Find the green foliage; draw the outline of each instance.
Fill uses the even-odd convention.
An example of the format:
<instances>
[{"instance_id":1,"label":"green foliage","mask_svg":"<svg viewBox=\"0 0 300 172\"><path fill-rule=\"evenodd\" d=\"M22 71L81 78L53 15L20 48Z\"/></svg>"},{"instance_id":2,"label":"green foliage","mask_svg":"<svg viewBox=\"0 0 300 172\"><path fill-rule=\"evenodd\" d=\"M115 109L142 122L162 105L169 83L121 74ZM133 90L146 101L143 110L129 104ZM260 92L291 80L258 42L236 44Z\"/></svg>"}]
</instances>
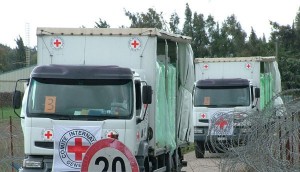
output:
<instances>
[{"instance_id":1,"label":"green foliage","mask_svg":"<svg viewBox=\"0 0 300 172\"><path fill-rule=\"evenodd\" d=\"M185 15L185 22L184 22L182 34L188 36L193 37L193 28L192 17L192 13L191 9L190 9L188 4L186 4Z\"/></svg>"},{"instance_id":2,"label":"green foliage","mask_svg":"<svg viewBox=\"0 0 300 172\"><path fill-rule=\"evenodd\" d=\"M19 36L20 37L16 40L15 40L17 45L16 52L16 60L15 58L16 68L18 68L25 67L26 63L26 51L23 41L23 39Z\"/></svg>"},{"instance_id":3,"label":"green foliage","mask_svg":"<svg viewBox=\"0 0 300 172\"><path fill-rule=\"evenodd\" d=\"M99 19L99 23L97 22L94 23L96 24L95 28L110 28L110 26L104 19L102 22L102 19Z\"/></svg>"},{"instance_id":4,"label":"green foliage","mask_svg":"<svg viewBox=\"0 0 300 172\"><path fill-rule=\"evenodd\" d=\"M14 112L14 109L11 107L0 107L0 119L8 119L10 116L14 118L18 118ZM20 109L16 109L16 111L19 115L21 111Z\"/></svg>"},{"instance_id":5,"label":"green foliage","mask_svg":"<svg viewBox=\"0 0 300 172\"><path fill-rule=\"evenodd\" d=\"M177 13L173 13L171 16L169 24L170 26L171 31L176 34L180 34L181 31L180 30L178 27L180 20L180 19Z\"/></svg>"},{"instance_id":6,"label":"green foliage","mask_svg":"<svg viewBox=\"0 0 300 172\"><path fill-rule=\"evenodd\" d=\"M8 47L4 45L0 44L0 72L3 72L7 70L8 66L7 58L11 53L12 50Z\"/></svg>"},{"instance_id":7,"label":"green foliage","mask_svg":"<svg viewBox=\"0 0 300 172\"><path fill-rule=\"evenodd\" d=\"M13 49L7 46L0 44L0 73L6 72L24 67L26 66L26 49L29 47L25 47L23 41L21 37L19 35L19 37L16 41L17 47ZM37 63L37 51L35 46L34 48L30 49L30 64L28 65L33 65Z\"/></svg>"},{"instance_id":8,"label":"green foliage","mask_svg":"<svg viewBox=\"0 0 300 172\"><path fill-rule=\"evenodd\" d=\"M163 25L164 21L162 14L162 11L161 13L157 13L153 8L149 8L147 13L132 13L128 11L125 10L125 14L131 21L131 28L154 28L163 29Z\"/></svg>"},{"instance_id":9,"label":"green foliage","mask_svg":"<svg viewBox=\"0 0 300 172\"><path fill-rule=\"evenodd\" d=\"M209 54L207 47L207 46L209 43L209 42L206 31L204 18L203 14L200 14L194 13L193 24L193 39L192 46L194 53L195 57L207 57Z\"/></svg>"}]
</instances>

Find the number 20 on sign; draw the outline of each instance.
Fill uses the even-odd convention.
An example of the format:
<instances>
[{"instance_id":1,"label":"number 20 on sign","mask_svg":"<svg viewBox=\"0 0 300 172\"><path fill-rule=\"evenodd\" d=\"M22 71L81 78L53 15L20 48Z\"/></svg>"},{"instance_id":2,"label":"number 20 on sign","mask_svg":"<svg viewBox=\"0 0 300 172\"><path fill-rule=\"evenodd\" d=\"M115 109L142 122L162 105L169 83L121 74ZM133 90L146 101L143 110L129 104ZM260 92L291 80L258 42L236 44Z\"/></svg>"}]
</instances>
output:
<instances>
[{"instance_id":1,"label":"number 20 on sign","mask_svg":"<svg viewBox=\"0 0 300 172\"><path fill-rule=\"evenodd\" d=\"M110 138L106 139L103 139L98 141L91 146L87 151L85 155L82 163L81 172L95 172L95 171L99 172L114 171L139 172L139 170L137 162L135 158L127 147L121 142L115 139L111 139Z\"/></svg>"}]
</instances>

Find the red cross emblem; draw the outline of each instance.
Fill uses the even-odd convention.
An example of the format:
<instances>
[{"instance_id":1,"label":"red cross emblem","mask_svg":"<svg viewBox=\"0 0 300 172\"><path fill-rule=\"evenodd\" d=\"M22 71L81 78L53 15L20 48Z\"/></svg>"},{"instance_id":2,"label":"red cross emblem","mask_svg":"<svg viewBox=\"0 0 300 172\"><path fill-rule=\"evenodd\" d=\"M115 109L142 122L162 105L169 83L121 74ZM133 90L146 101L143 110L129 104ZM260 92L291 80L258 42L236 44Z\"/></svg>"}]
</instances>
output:
<instances>
[{"instance_id":1,"label":"red cross emblem","mask_svg":"<svg viewBox=\"0 0 300 172\"><path fill-rule=\"evenodd\" d=\"M43 134L44 138L44 139L48 140L52 140L53 136L53 131L51 130L46 130L46 132L45 130Z\"/></svg>"},{"instance_id":2,"label":"red cross emblem","mask_svg":"<svg viewBox=\"0 0 300 172\"><path fill-rule=\"evenodd\" d=\"M83 146L82 143L82 138L75 138L75 145L73 146L68 146L68 153L75 153L75 160L77 161L81 161L83 156L81 155L84 154L86 152L89 147L90 146Z\"/></svg>"},{"instance_id":3,"label":"red cross emblem","mask_svg":"<svg viewBox=\"0 0 300 172\"><path fill-rule=\"evenodd\" d=\"M61 38L55 38L53 39L52 40L52 47L56 48L57 49L64 47L63 46L63 42Z\"/></svg>"},{"instance_id":4,"label":"red cross emblem","mask_svg":"<svg viewBox=\"0 0 300 172\"><path fill-rule=\"evenodd\" d=\"M131 40L130 38L129 45L130 43L130 48L133 50L138 50L141 46L141 41L137 38L132 38Z\"/></svg>"},{"instance_id":5,"label":"red cross emblem","mask_svg":"<svg viewBox=\"0 0 300 172\"><path fill-rule=\"evenodd\" d=\"M138 43L135 39L131 44L135 49L139 44L139 41Z\"/></svg>"},{"instance_id":6,"label":"red cross emblem","mask_svg":"<svg viewBox=\"0 0 300 172\"><path fill-rule=\"evenodd\" d=\"M203 112L201 115L202 118L205 118L206 116L205 112L204 114Z\"/></svg>"},{"instance_id":7,"label":"red cross emblem","mask_svg":"<svg viewBox=\"0 0 300 172\"><path fill-rule=\"evenodd\" d=\"M251 69L251 64L247 63L249 64L246 64L246 68L249 69Z\"/></svg>"},{"instance_id":8,"label":"red cross emblem","mask_svg":"<svg viewBox=\"0 0 300 172\"><path fill-rule=\"evenodd\" d=\"M221 117L216 121L215 125L218 126L219 126L220 129L224 129L224 127L228 125L227 119L226 121L223 117Z\"/></svg>"},{"instance_id":9,"label":"red cross emblem","mask_svg":"<svg viewBox=\"0 0 300 172\"><path fill-rule=\"evenodd\" d=\"M205 64L203 65L204 69L208 69L209 65L207 64Z\"/></svg>"}]
</instances>

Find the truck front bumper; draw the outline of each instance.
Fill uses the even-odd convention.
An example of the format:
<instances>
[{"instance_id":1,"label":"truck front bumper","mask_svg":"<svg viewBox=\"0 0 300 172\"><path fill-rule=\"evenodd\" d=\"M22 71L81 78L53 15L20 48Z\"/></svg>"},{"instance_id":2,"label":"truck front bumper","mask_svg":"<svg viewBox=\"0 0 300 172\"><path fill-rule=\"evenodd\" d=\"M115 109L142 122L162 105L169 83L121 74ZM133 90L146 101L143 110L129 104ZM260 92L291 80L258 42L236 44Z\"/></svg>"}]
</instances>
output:
<instances>
[{"instance_id":1,"label":"truck front bumper","mask_svg":"<svg viewBox=\"0 0 300 172\"><path fill-rule=\"evenodd\" d=\"M35 167L24 166L26 163L23 163L23 166L19 170L19 172L52 172L53 158L52 156L47 157L39 156L29 156L23 161L27 161L32 163L33 164L41 163L41 166L39 167L35 166Z\"/></svg>"},{"instance_id":2,"label":"truck front bumper","mask_svg":"<svg viewBox=\"0 0 300 172\"><path fill-rule=\"evenodd\" d=\"M249 132L243 130L243 128L238 127L234 128L233 135L210 135L209 132L208 127L197 127L195 128L194 139L196 143L196 141L200 142L215 143L219 143L224 144L225 142L230 145L231 144L244 144L247 142L247 138L249 134Z\"/></svg>"}]
</instances>

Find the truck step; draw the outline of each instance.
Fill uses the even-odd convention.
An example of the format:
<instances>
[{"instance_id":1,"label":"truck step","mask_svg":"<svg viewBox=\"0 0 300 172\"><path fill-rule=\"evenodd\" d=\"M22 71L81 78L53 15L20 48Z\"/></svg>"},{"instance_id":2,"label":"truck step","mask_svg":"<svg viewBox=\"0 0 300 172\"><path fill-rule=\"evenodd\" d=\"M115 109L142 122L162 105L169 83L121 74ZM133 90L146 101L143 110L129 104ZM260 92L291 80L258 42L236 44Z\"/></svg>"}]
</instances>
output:
<instances>
[{"instance_id":1,"label":"truck step","mask_svg":"<svg viewBox=\"0 0 300 172\"><path fill-rule=\"evenodd\" d=\"M163 168L160 168L156 170L152 171L155 172L165 172L166 171L166 167L161 167Z\"/></svg>"}]
</instances>

